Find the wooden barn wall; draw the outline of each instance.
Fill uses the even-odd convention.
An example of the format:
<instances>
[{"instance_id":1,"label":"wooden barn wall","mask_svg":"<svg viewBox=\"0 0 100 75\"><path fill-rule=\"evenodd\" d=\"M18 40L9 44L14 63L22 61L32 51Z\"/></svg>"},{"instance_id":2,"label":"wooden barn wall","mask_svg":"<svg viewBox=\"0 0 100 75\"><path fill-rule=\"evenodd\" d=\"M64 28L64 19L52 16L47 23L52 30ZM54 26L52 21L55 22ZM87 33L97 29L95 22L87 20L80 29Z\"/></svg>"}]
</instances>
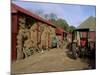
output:
<instances>
[{"instance_id":1,"label":"wooden barn wall","mask_svg":"<svg viewBox=\"0 0 100 75\"><path fill-rule=\"evenodd\" d=\"M11 31L12 37L11 35L12 41L10 42L12 42L11 46L12 45L11 53L12 51L11 58L12 60L16 60L17 58L17 52L16 47L17 41L16 43L17 39L16 36L17 38L17 29L18 31L17 26L17 21L18 19L17 14L12 14L11 19L12 20L11 27Z\"/></svg>"},{"instance_id":2,"label":"wooden barn wall","mask_svg":"<svg viewBox=\"0 0 100 75\"><path fill-rule=\"evenodd\" d=\"M40 50L43 49L47 49L51 47L52 38L56 36L55 32L55 28L51 26L37 20L35 20L35 22L34 20L34 18L29 18L29 17L28 15L24 15L24 17L21 13L21 16L19 13L16 17L16 19L14 15L13 14L12 25L12 32L13 30L12 35L12 45L13 43L12 47L13 51L12 49L13 53L12 51L12 57L15 59L22 59L27 57L33 54L28 50L32 48L34 51L34 48L40 48ZM29 24L31 23L27 23L28 21L29 20L33 21L31 20L33 20L34 21L33 23ZM27 21L27 16L28 18L28 20ZM15 51L17 52L14 52Z\"/></svg>"}]
</instances>

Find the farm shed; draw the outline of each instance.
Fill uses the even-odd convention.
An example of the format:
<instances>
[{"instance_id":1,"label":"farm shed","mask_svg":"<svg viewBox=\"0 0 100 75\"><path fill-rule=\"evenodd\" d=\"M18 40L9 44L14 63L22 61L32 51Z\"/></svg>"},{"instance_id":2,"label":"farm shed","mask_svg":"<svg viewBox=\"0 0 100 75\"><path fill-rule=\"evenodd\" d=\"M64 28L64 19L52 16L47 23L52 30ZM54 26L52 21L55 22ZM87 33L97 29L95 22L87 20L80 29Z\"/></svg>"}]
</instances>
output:
<instances>
[{"instance_id":1,"label":"farm shed","mask_svg":"<svg viewBox=\"0 0 100 75\"><path fill-rule=\"evenodd\" d=\"M63 43L66 39L67 41L67 32L62 29L63 28L57 27L55 33L56 31L56 35L59 41L59 44L62 45L63 45Z\"/></svg>"},{"instance_id":2,"label":"farm shed","mask_svg":"<svg viewBox=\"0 0 100 75\"><path fill-rule=\"evenodd\" d=\"M79 29L88 28L89 28L89 35L88 33L89 37L89 40L92 41L96 41L96 18L92 16L91 16L84 21L78 26ZM82 35L83 33L83 36L87 36L86 35L83 31Z\"/></svg>"},{"instance_id":3,"label":"farm shed","mask_svg":"<svg viewBox=\"0 0 100 75\"><path fill-rule=\"evenodd\" d=\"M12 36L12 48L11 52L12 56L12 60L22 59L27 57L33 54L35 50L36 51L39 52L41 50L47 49L51 47L52 36L53 37L55 37L56 36L55 31L56 26L55 26L51 23L48 21L47 21L44 19L33 13L32 13L25 9L20 7L19 6L12 3L11 6L11 16L12 14L11 18L12 22L11 28L12 26L11 30L12 28L11 34L12 34L11 38Z\"/></svg>"},{"instance_id":4,"label":"farm shed","mask_svg":"<svg viewBox=\"0 0 100 75\"><path fill-rule=\"evenodd\" d=\"M67 32L63 29L59 27L57 27L55 31L57 36L61 36L61 39L64 40L67 36Z\"/></svg>"},{"instance_id":5,"label":"farm shed","mask_svg":"<svg viewBox=\"0 0 100 75\"><path fill-rule=\"evenodd\" d=\"M56 27L56 34L59 38L59 40L63 40L63 34L64 30L63 29L58 27L57 29Z\"/></svg>"}]
</instances>

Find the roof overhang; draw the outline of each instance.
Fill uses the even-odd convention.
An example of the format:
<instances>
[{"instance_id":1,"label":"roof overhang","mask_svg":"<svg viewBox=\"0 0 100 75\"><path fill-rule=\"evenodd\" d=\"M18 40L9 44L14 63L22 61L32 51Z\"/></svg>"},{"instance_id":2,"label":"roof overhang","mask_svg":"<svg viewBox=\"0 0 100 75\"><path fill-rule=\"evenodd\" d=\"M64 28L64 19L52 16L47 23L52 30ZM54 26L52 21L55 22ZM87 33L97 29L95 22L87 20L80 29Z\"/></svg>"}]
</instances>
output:
<instances>
[{"instance_id":1,"label":"roof overhang","mask_svg":"<svg viewBox=\"0 0 100 75\"><path fill-rule=\"evenodd\" d=\"M56 26L50 22L46 20L35 14L31 12L30 12L27 10L17 5L12 3L11 6L12 4L11 9L11 13L16 13L20 12L30 16L31 17L42 22L47 24L55 28L56 28Z\"/></svg>"}]
</instances>

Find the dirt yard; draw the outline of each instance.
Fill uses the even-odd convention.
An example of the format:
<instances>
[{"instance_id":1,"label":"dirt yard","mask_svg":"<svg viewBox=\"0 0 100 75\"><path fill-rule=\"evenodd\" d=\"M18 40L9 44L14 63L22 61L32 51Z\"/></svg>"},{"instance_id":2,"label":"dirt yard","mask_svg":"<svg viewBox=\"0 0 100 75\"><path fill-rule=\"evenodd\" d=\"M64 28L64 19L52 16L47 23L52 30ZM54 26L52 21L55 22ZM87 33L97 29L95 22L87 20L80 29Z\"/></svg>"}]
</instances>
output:
<instances>
[{"instance_id":1,"label":"dirt yard","mask_svg":"<svg viewBox=\"0 0 100 75\"><path fill-rule=\"evenodd\" d=\"M22 60L18 60L14 62L11 64L12 70L11 69L12 73L29 73L44 72L49 72L54 71L52 72L57 71L63 71L76 70L80 70L84 69L88 67L88 65L80 60L79 58L75 60L71 59L66 56L65 50L61 49L52 49L48 51L46 51L43 53L38 53L27 58Z\"/></svg>"}]
</instances>

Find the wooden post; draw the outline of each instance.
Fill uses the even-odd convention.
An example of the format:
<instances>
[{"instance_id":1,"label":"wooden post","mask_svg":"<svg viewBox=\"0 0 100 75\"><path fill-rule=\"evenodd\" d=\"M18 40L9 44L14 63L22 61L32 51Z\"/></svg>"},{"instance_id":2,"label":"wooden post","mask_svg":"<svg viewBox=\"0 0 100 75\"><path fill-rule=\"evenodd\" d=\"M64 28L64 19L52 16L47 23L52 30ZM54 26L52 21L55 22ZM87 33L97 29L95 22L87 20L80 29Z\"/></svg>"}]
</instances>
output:
<instances>
[{"instance_id":1,"label":"wooden post","mask_svg":"<svg viewBox=\"0 0 100 75\"><path fill-rule=\"evenodd\" d=\"M11 43L12 41L11 46L12 46L11 49L11 59L12 61L17 59L17 51L16 47L17 39L16 40L17 36L17 14L12 14L12 23L11 28L12 32L11 30L11 37L12 39Z\"/></svg>"}]
</instances>

